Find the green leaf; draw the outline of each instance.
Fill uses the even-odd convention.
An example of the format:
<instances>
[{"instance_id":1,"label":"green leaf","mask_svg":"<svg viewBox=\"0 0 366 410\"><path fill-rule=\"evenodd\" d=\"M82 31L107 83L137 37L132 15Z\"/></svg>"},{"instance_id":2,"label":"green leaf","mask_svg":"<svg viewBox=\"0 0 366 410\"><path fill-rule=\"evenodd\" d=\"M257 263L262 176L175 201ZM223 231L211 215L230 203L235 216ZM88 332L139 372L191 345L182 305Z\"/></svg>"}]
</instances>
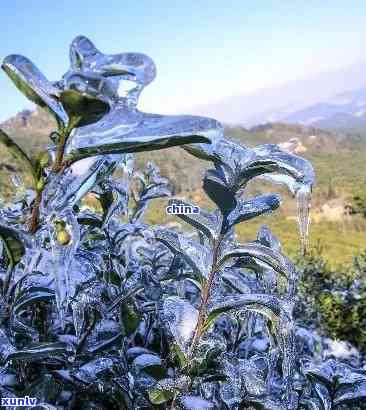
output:
<instances>
[{"instance_id":1,"label":"green leaf","mask_svg":"<svg viewBox=\"0 0 366 410\"><path fill-rule=\"evenodd\" d=\"M238 245L233 245L225 249L220 256L220 260L219 265L222 266L228 259L235 257L250 257L267 265L274 270L287 278L296 277L296 270L291 261L279 252L258 243L249 243L244 245L236 244Z\"/></svg>"},{"instance_id":2,"label":"green leaf","mask_svg":"<svg viewBox=\"0 0 366 410\"><path fill-rule=\"evenodd\" d=\"M29 346L27 349L19 350L13 353L11 353L7 356L7 360L18 360L27 361L31 362L46 358L55 357L62 358L70 352L70 345L60 342L53 343L39 343Z\"/></svg>"},{"instance_id":3,"label":"green leaf","mask_svg":"<svg viewBox=\"0 0 366 410\"><path fill-rule=\"evenodd\" d=\"M43 302L52 300L55 296L55 292L51 289L39 287L30 287L18 297L13 306L12 309L15 313L20 311L26 307L35 303Z\"/></svg>"},{"instance_id":4,"label":"green leaf","mask_svg":"<svg viewBox=\"0 0 366 410\"><path fill-rule=\"evenodd\" d=\"M4 242L7 255L9 259L10 263L14 265L19 262L19 261L25 252L24 240L26 239L27 233L19 231L11 227L8 227L4 225L0 224L0 239Z\"/></svg>"},{"instance_id":5,"label":"green leaf","mask_svg":"<svg viewBox=\"0 0 366 410\"><path fill-rule=\"evenodd\" d=\"M59 92L59 89L52 84L30 60L23 56L19 55L9 55L3 60L2 68L22 93L33 102L41 107L46 109L53 115L54 115L59 125L67 123L67 116L56 96Z\"/></svg>"},{"instance_id":6,"label":"green leaf","mask_svg":"<svg viewBox=\"0 0 366 410\"><path fill-rule=\"evenodd\" d=\"M267 317L272 321L277 321L282 310L285 314L285 305L278 297L266 294L250 294L243 294L239 295L235 294L226 296L224 300L220 302L216 302L214 306L210 310L204 327L207 328L213 324L217 317L224 313L233 313L245 309L259 313Z\"/></svg>"},{"instance_id":7,"label":"green leaf","mask_svg":"<svg viewBox=\"0 0 366 410\"><path fill-rule=\"evenodd\" d=\"M356 381L354 383L342 386L336 391L334 399L334 404L339 405L349 403L359 404L363 403L366 398L366 381Z\"/></svg>"},{"instance_id":8,"label":"green leaf","mask_svg":"<svg viewBox=\"0 0 366 410\"><path fill-rule=\"evenodd\" d=\"M148 391L148 393L150 402L153 404L159 405L173 399L177 391L171 391L154 388Z\"/></svg>"},{"instance_id":9,"label":"green leaf","mask_svg":"<svg viewBox=\"0 0 366 410\"><path fill-rule=\"evenodd\" d=\"M69 117L69 124L73 124L74 127L79 127L91 124L98 121L109 111L110 107L106 102L86 94L84 94L74 90L68 90L61 93L59 99Z\"/></svg>"},{"instance_id":10,"label":"green leaf","mask_svg":"<svg viewBox=\"0 0 366 410\"><path fill-rule=\"evenodd\" d=\"M120 310L120 320L122 332L123 336L130 336L136 330L139 325L141 316L136 310L134 304L126 302L121 303Z\"/></svg>"},{"instance_id":11,"label":"green leaf","mask_svg":"<svg viewBox=\"0 0 366 410\"><path fill-rule=\"evenodd\" d=\"M183 351L182 351L177 343L173 343L173 345L171 349L171 352L174 358L176 358L177 361L180 369L181 369L187 366L188 362L188 361Z\"/></svg>"},{"instance_id":12,"label":"green leaf","mask_svg":"<svg viewBox=\"0 0 366 410\"><path fill-rule=\"evenodd\" d=\"M163 366L157 365L151 365L153 366L148 366L144 368L144 372L153 377L157 380L159 380L163 379L166 375L166 370Z\"/></svg>"},{"instance_id":13,"label":"green leaf","mask_svg":"<svg viewBox=\"0 0 366 410\"><path fill-rule=\"evenodd\" d=\"M21 162L27 169L30 174L33 178L34 187L36 186L37 182L36 170L34 168L31 160L26 154L4 131L0 129L0 143L7 147L10 153L14 159Z\"/></svg>"}]
</instances>

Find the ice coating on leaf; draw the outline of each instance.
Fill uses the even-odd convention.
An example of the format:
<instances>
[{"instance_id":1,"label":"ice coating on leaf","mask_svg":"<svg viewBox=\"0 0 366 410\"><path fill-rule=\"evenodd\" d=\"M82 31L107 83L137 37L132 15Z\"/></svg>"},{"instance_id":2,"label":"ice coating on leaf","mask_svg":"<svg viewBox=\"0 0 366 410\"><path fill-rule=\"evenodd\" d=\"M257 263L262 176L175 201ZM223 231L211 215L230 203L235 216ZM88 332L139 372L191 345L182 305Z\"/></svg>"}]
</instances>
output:
<instances>
[{"instance_id":1,"label":"ice coating on leaf","mask_svg":"<svg viewBox=\"0 0 366 410\"><path fill-rule=\"evenodd\" d=\"M172 252L181 254L197 275L200 278L207 278L211 268L212 262L212 254L207 247L187 238L183 235L172 231L158 229L155 232L156 239L165 244Z\"/></svg>"},{"instance_id":2,"label":"ice coating on leaf","mask_svg":"<svg viewBox=\"0 0 366 410\"><path fill-rule=\"evenodd\" d=\"M251 293L242 295L235 294L226 296L223 300L215 300L211 302L211 306L209 310L209 320L212 320L222 313L239 312L241 309L254 311L264 315L273 321L278 320L281 313L281 311L286 312L283 302L278 298L274 296L265 294L258 294Z\"/></svg>"},{"instance_id":3,"label":"ice coating on leaf","mask_svg":"<svg viewBox=\"0 0 366 410\"><path fill-rule=\"evenodd\" d=\"M201 207L198 214L177 214L178 217L192 226L205 235L210 241L215 240L219 232L221 224L221 220L220 216L216 213L211 213L204 210ZM168 206L175 204L176 205L181 205L193 207L194 205L190 203L177 199L172 199L168 201Z\"/></svg>"},{"instance_id":4,"label":"ice coating on leaf","mask_svg":"<svg viewBox=\"0 0 366 410\"><path fill-rule=\"evenodd\" d=\"M78 36L72 42L70 48L70 56L71 68L74 70L91 71L111 81L116 91L116 98L121 97L120 93L118 93L122 81L132 81L137 84L128 94L128 99L136 104L139 95L142 89L154 80L156 73L156 68L152 59L147 55L140 53L124 53L109 55L101 53L90 40L84 36Z\"/></svg>"},{"instance_id":5,"label":"ice coating on leaf","mask_svg":"<svg viewBox=\"0 0 366 410\"><path fill-rule=\"evenodd\" d=\"M118 359L113 357L102 357L93 360L84 364L80 368L73 376L82 381L86 383L93 383L97 379L105 372L112 369L114 365L118 365Z\"/></svg>"},{"instance_id":6,"label":"ice coating on leaf","mask_svg":"<svg viewBox=\"0 0 366 410\"><path fill-rule=\"evenodd\" d=\"M135 358L133 362L133 366L139 371L143 370L148 367L155 366L159 366L162 364L161 359L159 356L152 354L141 354Z\"/></svg>"},{"instance_id":7,"label":"ice coating on leaf","mask_svg":"<svg viewBox=\"0 0 366 410\"><path fill-rule=\"evenodd\" d=\"M323 385L320 383L315 383L314 385L314 389L321 402L324 409L325 410L331 410L332 408L332 401L330 393L327 388L327 387Z\"/></svg>"},{"instance_id":8,"label":"ice coating on leaf","mask_svg":"<svg viewBox=\"0 0 366 410\"><path fill-rule=\"evenodd\" d=\"M193 307L189 302L178 297L167 297L163 302L163 308L162 306L164 321L180 348L185 354L188 354L189 347L195 330L198 318L198 310Z\"/></svg>"},{"instance_id":9,"label":"ice coating on leaf","mask_svg":"<svg viewBox=\"0 0 366 410\"><path fill-rule=\"evenodd\" d=\"M315 174L312 165L306 160L293 154L281 150L278 145L268 144L252 148L245 147L224 138L217 138L211 146L206 148L204 144L194 144L184 147L187 151L201 158L210 160L215 163L216 170L211 170L206 173L205 182L205 189L211 199L225 212L234 212L234 198L230 198L230 192L235 193L255 177L261 177L276 183L285 184L292 194L296 196L298 208L298 221L302 253L305 254L308 238L309 212L312 188L315 182ZM218 200L227 202L221 204Z\"/></svg>"},{"instance_id":10,"label":"ice coating on leaf","mask_svg":"<svg viewBox=\"0 0 366 410\"><path fill-rule=\"evenodd\" d=\"M239 366L242 382L248 394L255 396L263 395L266 391L266 386L263 372L258 368L253 360L247 360L243 359L239 361Z\"/></svg>"},{"instance_id":11,"label":"ice coating on leaf","mask_svg":"<svg viewBox=\"0 0 366 410\"><path fill-rule=\"evenodd\" d=\"M257 160L259 163L267 161L268 171L276 173L265 177L272 181L286 184L292 193L295 194L300 187L304 185L308 185L312 186L315 182L315 175L314 170L310 162L298 156L284 152L276 145L268 144L253 148L256 156L253 166Z\"/></svg>"},{"instance_id":12,"label":"ice coating on leaf","mask_svg":"<svg viewBox=\"0 0 366 410\"><path fill-rule=\"evenodd\" d=\"M211 140L221 133L221 124L214 120L208 118L191 116L167 116L155 114L147 114L123 105L117 105L98 122L75 130L72 140L66 150L67 158L72 161L89 156L103 154L137 152L148 151L197 142L211 143Z\"/></svg>"},{"instance_id":13,"label":"ice coating on leaf","mask_svg":"<svg viewBox=\"0 0 366 410\"><path fill-rule=\"evenodd\" d=\"M228 223L229 227L239 223L256 217L265 213L270 212L276 209L280 206L280 195L262 195L249 200L238 200L235 209L231 211L227 218Z\"/></svg>"},{"instance_id":14,"label":"ice coating on leaf","mask_svg":"<svg viewBox=\"0 0 366 410\"><path fill-rule=\"evenodd\" d=\"M32 62L24 56L18 55L10 55L5 58L2 64L2 68L6 72L23 94L24 94L32 101L40 106L49 110L60 121L66 125L68 118L61 104L56 97L59 95L60 90L51 83L46 78Z\"/></svg>"},{"instance_id":15,"label":"ice coating on leaf","mask_svg":"<svg viewBox=\"0 0 366 410\"><path fill-rule=\"evenodd\" d=\"M76 204L100 182L104 180L116 169L117 165L121 159L121 155L109 155L105 156L100 156L84 159L73 164L65 173L55 177L46 188L43 197L43 206L46 212L60 212L67 207L71 207Z\"/></svg>"},{"instance_id":16,"label":"ice coating on leaf","mask_svg":"<svg viewBox=\"0 0 366 410\"><path fill-rule=\"evenodd\" d=\"M193 396L185 395L181 397L180 396L179 400L185 410L207 410L214 409L214 403L213 403L198 396Z\"/></svg>"},{"instance_id":17,"label":"ice coating on leaf","mask_svg":"<svg viewBox=\"0 0 366 410\"><path fill-rule=\"evenodd\" d=\"M363 403L366 398L366 381L361 382L353 382L352 385L346 385L338 389L335 395L334 400L335 405L345 404L350 403L348 404L357 403Z\"/></svg>"},{"instance_id":18,"label":"ice coating on leaf","mask_svg":"<svg viewBox=\"0 0 366 410\"><path fill-rule=\"evenodd\" d=\"M78 261L74 260L80 239L80 228L76 218L72 210L68 209L62 215L67 226L71 233L72 242L65 246L60 244L55 238L55 233L49 226L49 234L51 238L51 242L52 262L53 266L52 273L53 273L56 286L56 300L62 322L67 309L70 299L74 294L77 283L74 276L75 263Z\"/></svg>"},{"instance_id":19,"label":"ice coating on leaf","mask_svg":"<svg viewBox=\"0 0 366 410\"><path fill-rule=\"evenodd\" d=\"M152 199L167 197L171 195L172 188L167 178L162 177L158 169L154 163L148 162L143 173L137 171L133 176L132 187L132 196L135 202L135 206L132 212L129 212L129 218L131 223L137 223L142 217L147 208L148 205Z\"/></svg>"},{"instance_id":20,"label":"ice coating on leaf","mask_svg":"<svg viewBox=\"0 0 366 410\"><path fill-rule=\"evenodd\" d=\"M71 44L70 52L71 68L60 83L60 87L78 90L108 101L111 107L111 111L99 121L91 125L81 127L74 131L73 137L66 150L68 157L71 161L94 155L151 150L196 142L210 143L216 136L222 134L222 126L215 120L201 117L185 116L166 116L154 114L148 114L138 111L136 107L141 90L155 78L156 70L153 61L146 55L139 53L124 53L113 55L107 55L100 52L88 38L79 35ZM121 84L126 81L131 81L137 84L125 93L120 92Z\"/></svg>"},{"instance_id":21,"label":"ice coating on leaf","mask_svg":"<svg viewBox=\"0 0 366 410\"><path fill-rule=\"evenodd\" d=\"M294 266L289 259L280 253L260 244L254 243L249 243L245 245L238 245L232 244L225 249L225 248L221 250L220 265L223 265L229 259L235 257L243 258L249 257L261 262L270 268L283 275L288 279L288 283L289 289L288 288L289 296L293 294L298 274Z\"/></svg>"},{"instance_id":22,"label":"ice coating on leaf","mask_svg":"<svg viewBox=\"0 0 366 410\"><path fill-rule=\"evenodd\" d=\"M8 337L2 329L0 329L0 361L2 362L6 360L10 354L15 353L16 349L11 343Z\"/></svg>"},{"instance_id":23,"label":"ice coating on leaf","mask_svg":"<svg viewBox=\"0 0 366 410\"><path fill-rule=\"evenodd\" d=\"M38 343L33 345L26 349L21 350L17 350L17 351L8 355L7 360L37 361L43 358L49 358L47 357L57 356L61 357L68 354L73 348L65 343L58 342L53 343Z\"/></svg>"},{"instance_id":24,"label":"ice coating on leaf","mask_svg":"<svg viewBox=\"0 0 366 410\"><path fill-rule=\"evenodd\" d=\"M77 337L81 336L85 323L86 316L90 314L92 311L97 312L103 317L106 313L106 310L103 305L103 295L106 291L106 286L95 282L89 282L85 281L85 284L78 283L78 291L74 297L71 303L72 312L75 331ZM74 276L74 280L76 279Z\"/></svg>"},{"instance_id":25,"label":"ice coating on leaf","mask_svg":"<svg viewBox=\"0 0 366 410\"><path fill-rule=\"evenodd\" d=\"M272 249L277 252L281 252L281 244L277 237L276 237L266 225L262 225L258 232L257 237L257 239L261 244L271 248Z\"/></svg>"},{"instance_id":26,"label":"ice coating on leaf","mask_svg":"<svg viewBox=\"0 0 366 410\"><path fill-rule=\"evenodd\" d=\"M263 145L252 148L245 147L225 138L217 138L212 145L207 147L203 144L195 144L184 147L188 151L197 156L212 160L221 171L226 181L227 185L237 189L242 185L246 184L250 179L263 174L272 173L280 173L267 177L276 182L286 183L294 194L301 184L313 185L315 179L313 167L309 162L302 158L292 154L282 151L278 145L270 144Z\"/></svg>"},{"instance_id":27,"label":"ice coating on leaf","mask_svg":"<svg viewBox=\"0 0 366 410\"><path fill-rule=\"evenodd\" d=\"M159 381L155 386L156 389L171 391L174 391L175 389L179 390L183 390L183 391L187 389L191 380L189 376L184 376L184 375L173 379L172 378L168 378L160 380Z\"/></svg>"},{"instance_id":28,"label":"ice coating on leaf","mask_svg":"<svg viewBox=\"0 0 366 410\"><path fill-rule=\"evenodd\" d=\"M223 373L225 374L227 381L223 382L220 382L220 394L221 398L229 409L238 409L239 404L242 400L243 390L242 379L241 379L239 367L235 366L235 364L230 362L226 357L222 364Z\"/></svg>"}]
</instances>

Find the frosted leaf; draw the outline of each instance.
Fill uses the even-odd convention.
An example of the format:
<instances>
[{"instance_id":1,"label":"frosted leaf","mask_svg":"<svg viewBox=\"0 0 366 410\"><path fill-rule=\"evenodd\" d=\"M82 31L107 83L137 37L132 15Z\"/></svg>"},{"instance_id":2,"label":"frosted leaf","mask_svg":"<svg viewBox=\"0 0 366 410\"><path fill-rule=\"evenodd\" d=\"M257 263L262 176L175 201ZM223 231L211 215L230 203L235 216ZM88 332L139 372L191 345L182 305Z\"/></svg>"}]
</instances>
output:
<instances>
[{"instance_id":1,"label":"frosted leaf","mask_svg":"<svg viewBox=\"0 0 366 410\"><path fill-rule=\"evenodd\" d=\"M240 270L233 268L225 268L222 274L222 282L229 286L239 293L249 293L252 291L254 291L257 286L257 281L253 282L248 277L241 274Z\"/></svg>"},{"instance_id":2,"label":"frosted leaf","mask_svg":"<svg viewBox=\"0 0 366 410\"><path fill-rule=\"evenodd\" d=\"M91 333L88 337L85 343L85 352L91 354L95 354L103 351L109 348L118 347L122 336L121 329L119 323L114 320L110 319L101 319L96 325L93 329Z\"/></svg>"},{"instance_id":3,"label":"frosted leaf","mask_svg":"<svg viewBox=\"0 0 366 410\"><path fill-rule=\"evenodd\" d=\"M134 359L140 355L145 354L153 354L153 352L148 349L138 346L134 346L136 347L129 348L126 352L126 356L129 361L133 361Z\"/></svg>"},{"instance_id":4,"label":"frosted leaf","mask_svg":"<svg viewBox=\"0 0 366 410\"><path fill-rule=\"evenodd\" d=\"M74 263L78 263L75 259L76 252L79 245L80 237L80 227L72 210L67 209L62 216L69 231L71 231L71 236L72 240L70 244L66 245L60 245L55 238L55 234L49 225L49 234L51 238L51 243L52 261L53 267L52 272L54 276L56 287L56 298L57 306L61 316L62 321L64 314L67 310L70 299L74 294L77 283L73 276L76 272L73 270L77 269Z\"/></svg>"},{"instance_id":5,"label":"frosted leaf","mask_svg":"<svg viewBox=\"0 0 366 410\"><path fill-rule=\"evenodd\" d=\"M248 257L253 258L263 264L288 278L291 286L294 286L294 281L297 276L297 272L293 264L282 254L262 245L255 243L249 243L245 245L236 245L234 244L227 248L221 251L220 260L220 265L223 265L229 259L235 257L243 258L244 257Z\"/></svg>"},{"instance_id":6,"label":"frosted leaf","mask_svg":"<svg viewBox=\"0 0 366 410\"><path fill-rule=\"evenodd\" d=\"M271 231L266 225L262 225L258 232L257 237L257 239L261 244L266 246L272 249L277 252L281 252L281 244L278 239Z\"/></svg>"},{"instance_id":7,"label":"frosted leaf","mask_svg":"<svg viewBox=\"0 0 366 410\"><path fill-rule=\"evenodd\" d=\"M188 376L183 375L173 379L174 378L166 378L158 381L158 382L154 387L157 389L165 390L169 391L180 390L187 390L188 387L191 381L190 377Z\"/></svg>"},{"instance_id":8,"label":"frosted leaf","mask_svg":"<svg viewBox=\"0 0 366 410\"><path fill-rule=\"evenodd\" d=\"M235 313L241 310L248 310L260 313L267 317L272 321L277 321L282 313L286 315L286 305L278 298L274 296L265 294L257 294L249 293L251 294L232 295L228 295L221 299L212 301L209 310L208 321L210 322L216 319L220 315L224 313Z\"/></svg>"},{"instance_id":9,"label":"frosted leaf","mask_svg":"<svg viewBox=\"0 0 366 410\"><path fill-rule=\"evenodd\" d=\"M48 109L52 114L56 116L57 120L65 124L67 123L68 119L67 115L57 97L61 91L50 82L45 77L32 62L25 57L20 55L10 55L5 58L2 64L2 67L22 93L26 96L33 102L42 107Z\"/></svg>"},{"instance_id":10,"label":"frosted leaf","mask_svg":"<svg viewBox=\"0 0 366 410\"><path fill-rule=\"evenodd\" d=\"M227 218L229 227L239 223L256 217L268 212L270 212L276 209L280 206L280 199L279 195L262 195L249 200L238 200L236 206L233 211L231 211Z\"/></svg>"},{"instance_id":11,"label":"frosted leaf","mask_svg":"<svg viewBox=\"0 0 366 410\"><path fill-rule=\"evenodd\" d=\"M150 57L141 53L124 53L109 55L101 53L89 39L83 36L78 36L72 42L70 48L70 60L72 70L86 72L91 71L100 77L108 80L115 91L113 96L116 100L120 98L119 91L121 84L125 81L133 81L136 85L128 92L127 97L130 104L136 104L140 93L143 88L153 81L156 75L156 68L154 63Z\"/></svg>"},{"instance_id":12,"label":"frosted leaf","mask_svg":"<svg viewBox=\"0 0 366 410\"><path fill-rule=\"evenodd\" d=\"M366 398L366 381L356 382L350 382L346 385L342 386L343 387L337 389L334 398L334 405L358 403L360 404L363 403Z\"/></svg>"},{"instance_id":13,"label":"frosted leaf","mask_svg":"<svg viewBox=\"0 0 366 410\"><path fill-rule=\"evenodd\" d=\"M7 360L11 360L34 361L38 361L41 359L52 357L57 357L61 358L68 355L72 352L73 348L69 345L65 343L59 342L53 343L36 343L31 345L24 349L15 351L7 356Z\"/></svg>"},{"instance_id":14,"label":"frosted leaf","mask_svg":"<svg viewBox=\"0 0 366 410\"><path fill-rule=\"evenodd\" d=\"M209 248L185 237L184 235L171 231L158 229L160 230L156 230L156 239L165 244L174 253L180 254L190 266L199 278L207 278L211 269L212 263L212 254Z\"/></svg>"},{"instance_id":15,"label":"frosted leaf","mask_svg":"<svg viewBox=\"0 0 366 410\"><path fill-rule=\"evenodd\" d=\"M252 360L248 360L241 359L239 362L240 375L242 380L243 385L249 395L258 396L266 392L266 385L262 371L258 368Z\"/></svg>"},{"instance_id":16,"label":"frosted leaf","mask_svg":"<svg viewBox=\"0 0 366 410\"><path fill-rule=\"evenodd\" d=\"M320 383L315 383L314 385L314 389L321 402L324 409L325 410L331 410L332 408L332 401L330 393L326 387Z\"/></svg>"},{"instance_id":17,"label":"frosted leaf","mask_svg":"<svg viewBox=\"0 0 366 410\"><path fill-rule=\"evenodd\" d=\"M163 302L162 310L163 316L163 321L169 329L180 348L186 355L188 354L190 343L193 337L195 328L196 328L198 317L198 310L196 309L187 301L178 297L173 296L166 298Z\"/></svg>"},{"instance_id":18,"label":"frosted leaf","mask_svg":"<svg viewBox=\"0 0 366 410\"><path fill-rule=\"evenodd\" d=\"M263 165L268 171L276 174L266 175L266 178L273 181L286 184L292 193L296 193L297 189L299 189L301 185L308 185L312 186L315 182L315 175L314 170L310 162L298 156L284 152L276 145L268 144L253 148L257 158L250 164L250 167L257 166L263 162Z\"/></svg>"},{"instance_id":19,"label":"frosted leaf","mask_svg":"<svg viewBox=\"0 0 366 410\"><path fill-rule=\"evenodd\" d=\"M107 373L111 373L113 368L120 366L121 362L120 358L114 357L101 357L86 363L81 366L79 370L74 373L73 376L85 383L92 383L102 376Z\"/></svg>"},{"instance_id":20,"label":"frosted leaf","mask_svg":"<svg viewBox=\"0 0 366 410\"><path fill-rule=\"evenodd\" d=\"M211 139L215 137L215 133L219 132L221 126L217 121L202 117L186 116L167 116L143 113L137 110L132 110L128 107L117 105L98 122L75 130L71 141L66 150L67 158L72 161L91 156L103 154L122 153L148 151L186 144L194 142L201 142L210 143Z\"/></svg>"},{"instance_id":21,"label":"frosted leaf","mask_svg":"<svg viewBox=\"0 0 366 410\"><path fill-rule=\"evenodd\" d=\"M45 211L50 212L60 212L67 207L71 207L76 204L100 182L106 179L115 169L118 163L121 159L121 155L111 155L107 156L99 156L82 160L75 163L67 170L65 174L55 176L47 186L44 192L42 205Z\"/></svg>"},{"instance_id":22,"label":"frosted leaf","mask_svg":"<svg viewBox=\"0 0 366 410\"><path fill-rule=\"evenodd\" d=\"M10 354L14 353L16 350L15 346L13 346L8 337L4 331L5 330L0 329L0 362L4 362Z\"/></svg>"},{"instance_id":23,"label":"frosted leaf","mask_svg":"<svg viewBox=\"0 0 366 410\"><path fill-rule=\"evenodd\" d=\"M216 239L220 230L221 223L221 219L219 214L215 213L211 213L206 211L201 208L199 214L177 214L176 216L189 224L204 234L208 239L212 240ZM177 205L181 205L193 207L195 205L176 199L170 199L168 205L169 206L174 204Z\"/></svg>"},{"instance_id":24,"label":"frosted leaf","mask_svg":"<svg viewBox=\"0 0 366 410\"><path fill-rule=\"evenodd\" d=\"M207 410L214 409L214 403L213 403L198 396L194 396L184 395L179 398L179 401L185 410Z\"/></svg>"},{"instance_id":25,"label":"frosted leaf","mask_svg":"<svg viewBox=\"0 0 366 410\"><path fill-rule=\"evenodd\" d=\"M336 364L335 360L331 359L323 363L311 363L313 362L304 363L303 368L303 373L310 379L314 379L326 385L330 386L334 383L335 379L336 369Z\"/></svg>"},{"instance_id":26,"label":"frosted leaf","mask_svg":"<svg viewBox=\"0 0 366 410\"><path fill-rule=\"evenodd\" d=\"M145 369L154 366L161 366L162 362L160 357L154 354L150 354L144 353L135 358L132 364L134 368L135 368L137 372L143 371Z\"/></svg>"}]
</instances>

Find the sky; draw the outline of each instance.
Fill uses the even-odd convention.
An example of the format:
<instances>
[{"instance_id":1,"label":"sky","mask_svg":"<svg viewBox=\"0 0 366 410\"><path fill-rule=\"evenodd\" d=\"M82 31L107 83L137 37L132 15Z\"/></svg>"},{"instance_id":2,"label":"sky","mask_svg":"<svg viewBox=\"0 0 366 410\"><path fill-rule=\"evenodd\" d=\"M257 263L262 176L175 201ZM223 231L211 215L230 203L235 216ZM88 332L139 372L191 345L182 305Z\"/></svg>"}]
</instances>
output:
<instances>
[{"instance_id":1,"label":"sky","mask_svg":"<svg viewBox=\"0 0 366 410\"><path fill-rule=\"evenodd\" d=\"M109 54L129 51L142 52L153 58L157 66L157 79L142 92L139 108L145 111L160 113L188 113L192 107L213 102L232 95L248 94L260 89L280 85L319 73L333 70L365 60L366 1L320 0L246 0L232 1L212 0L156 1L136 0L64 0L55 2L47 0L2 0L0 4L1 27L0 60L9 54L23 54L33 61L50 80L58 80L68 70L68 46L76 35L83 34L90 38L101 51ZM20 110L32 106L13 85L4 73L0 72L0 120L10 117Z\"/></svg>"}]
</instances>

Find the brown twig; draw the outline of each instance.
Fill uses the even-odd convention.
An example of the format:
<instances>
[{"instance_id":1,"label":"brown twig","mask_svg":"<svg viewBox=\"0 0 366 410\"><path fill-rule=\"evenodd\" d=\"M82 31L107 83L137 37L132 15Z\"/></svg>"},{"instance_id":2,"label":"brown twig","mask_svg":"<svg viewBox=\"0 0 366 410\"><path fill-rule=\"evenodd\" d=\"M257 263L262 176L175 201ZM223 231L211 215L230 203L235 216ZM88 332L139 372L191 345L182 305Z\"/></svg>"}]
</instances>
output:
<instances>
[{"instance_id":1,"label":"brown twig","mask_svg":"<svg viewBox=\"0 0 366 410\"><path fill-rule=\"evenodd\" d=\"M199 308L198 318L191 345L189 351L190 358L193 354L195 349L198 344L201 337L204 332L205 323L207 318L207 306L215 276L218 269L217 265L219 253L219 248L221 240L221 234L214 244L213 255L213 260L211 269L207 281L204 285L202 291L202 295L201 302Z\"/></svg>"},{"instance_id":2,"label":"brown twig","mask_svg":"<svg viewBox=\"0 0 366 410\"><path fill-rule=\"evenodd\" d=\"M52 169L55 173L59 173L63 171L68 166L63 163L64 159L65 148L68 140L73 129L77 126L81 119L81 117L77 116L72 118L66 128L61 129L59 133L60 138L58 142L55 161Z\"/></svg>"},{"instance_id":3,"label":"brown twig","mask_svg":"<svg viewBox=\"0 0 366 410\"><path fill-rule=\"evenodd\" d=\"M62 169L62 166L65 148L68 137L70 133L66 129L65 132L60 135L60 139L57 148L56 156L54 164L52 169L55 173L59 173Z\"/></svg>"},{"instance_id":4,"label":"brown twig","mask_svg":"<svg viewBox=\"0 0 366 410\"><path fill-rule=\"evenodd\" d=\"M29 224L29 232L33 234L37 231L38 227L39 215L39 211L42 199L42 190L37 190L36 197L34 202L30 219Z\"/></svg>"}]
</instances>

